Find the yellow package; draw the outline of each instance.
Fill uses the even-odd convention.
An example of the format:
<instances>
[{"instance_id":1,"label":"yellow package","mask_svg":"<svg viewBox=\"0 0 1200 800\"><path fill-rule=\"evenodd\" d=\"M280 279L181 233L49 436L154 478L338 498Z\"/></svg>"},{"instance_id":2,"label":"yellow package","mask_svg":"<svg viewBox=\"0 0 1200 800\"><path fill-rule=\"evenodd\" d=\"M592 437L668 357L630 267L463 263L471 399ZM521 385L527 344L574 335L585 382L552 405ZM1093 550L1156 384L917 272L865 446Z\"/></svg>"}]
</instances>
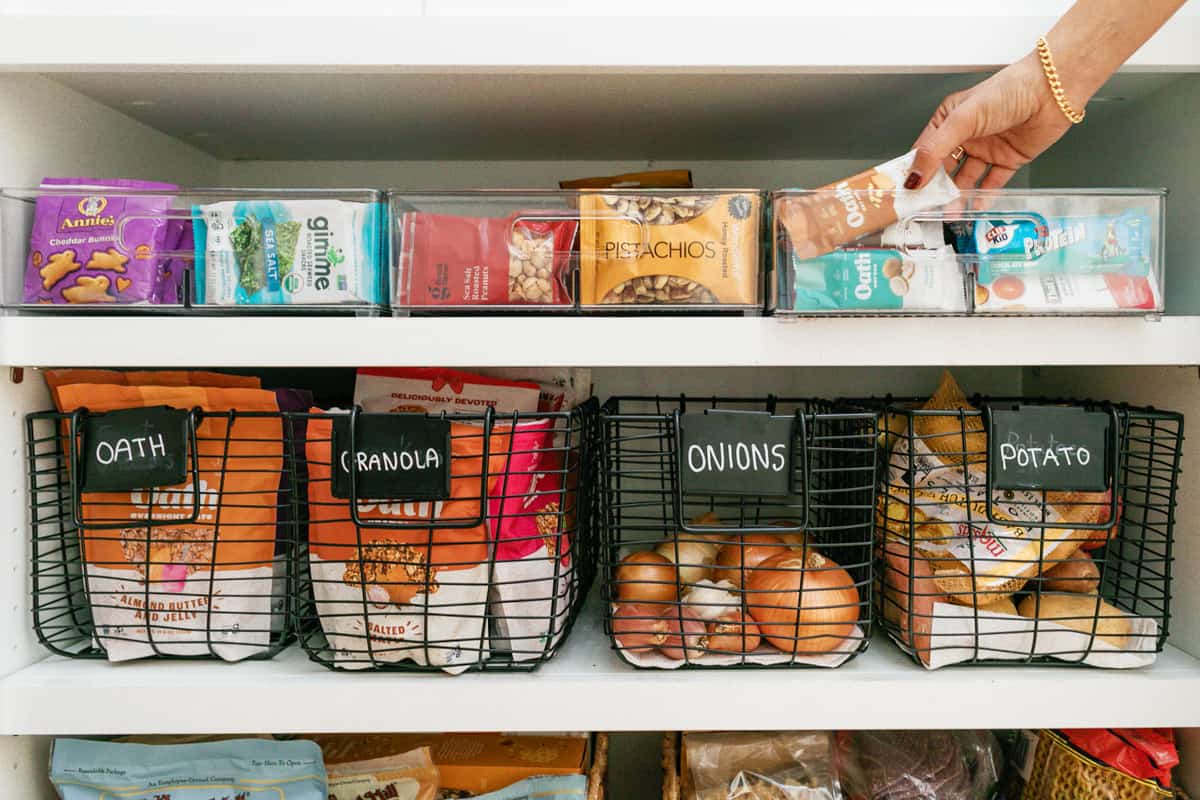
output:
<instances>
[{"instance_id":1,"label":"yellow package","mask_svg":"<svg viewBox=\"0 0 1200 800\"><path fill-rule=\"evenodd\" d=\"M580 289L582 305L757 305L760 301L760 249L761 199L755 191L678 194L659 192L610 194L586 193L580 196Z\"/></svg>"}]
</instances>

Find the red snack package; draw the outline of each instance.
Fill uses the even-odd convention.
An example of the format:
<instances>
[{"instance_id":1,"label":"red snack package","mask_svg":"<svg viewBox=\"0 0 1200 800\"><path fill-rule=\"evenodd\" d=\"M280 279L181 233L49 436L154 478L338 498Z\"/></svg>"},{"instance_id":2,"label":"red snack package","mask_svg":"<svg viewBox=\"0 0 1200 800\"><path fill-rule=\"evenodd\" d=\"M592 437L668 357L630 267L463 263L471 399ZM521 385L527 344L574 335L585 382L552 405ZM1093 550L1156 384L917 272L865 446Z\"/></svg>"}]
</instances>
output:
<instances>
[{"instance_id":1,"label":"red snack package","mask_svg":"<svg viewBox=\"0 0 1200 800\"><path fill-rule=\"evenodd\" d=\"M1146 780L1155 780L1164 787L1171 787L1171 769L1179 763L1172 729L1069 729L1061 732L1077 748L1101 762L1137 779Z\"/></svg>"},{"instance_id":2,"label":"red snack package","mask_svg":"<svg viewBox=\"0 0 1200 800\"><path fill-rule=\"evenodd\" d=\"M570 212L525 211L502 218L482 218L415 212L404 213L399 221L401 238L395 303L400 306L551 305L568 306L573 302L567 287L572 252L579 219L563 215Z\"/></svg>"}]
</instances>

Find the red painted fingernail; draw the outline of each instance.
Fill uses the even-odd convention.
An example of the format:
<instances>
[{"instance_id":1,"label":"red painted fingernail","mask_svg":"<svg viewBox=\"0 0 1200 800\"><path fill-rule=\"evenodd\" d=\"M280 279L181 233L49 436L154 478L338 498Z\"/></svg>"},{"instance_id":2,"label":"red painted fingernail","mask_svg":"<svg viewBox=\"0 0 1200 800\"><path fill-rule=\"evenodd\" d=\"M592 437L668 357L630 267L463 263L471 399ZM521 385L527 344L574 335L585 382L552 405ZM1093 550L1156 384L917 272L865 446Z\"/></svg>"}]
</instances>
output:
<instances>
[{"instance_id":1,"label":"red painted fingernail","mask_svg":"<svg viewBox=\"0 0 1200 800\"><path fill-rule=\"evenodd\" d=\"M920 182L922 176L920 172L916 171L911 171L907 177L904 184L904 189L911 190L916 188Z\"/></svg>"}]
</instances>

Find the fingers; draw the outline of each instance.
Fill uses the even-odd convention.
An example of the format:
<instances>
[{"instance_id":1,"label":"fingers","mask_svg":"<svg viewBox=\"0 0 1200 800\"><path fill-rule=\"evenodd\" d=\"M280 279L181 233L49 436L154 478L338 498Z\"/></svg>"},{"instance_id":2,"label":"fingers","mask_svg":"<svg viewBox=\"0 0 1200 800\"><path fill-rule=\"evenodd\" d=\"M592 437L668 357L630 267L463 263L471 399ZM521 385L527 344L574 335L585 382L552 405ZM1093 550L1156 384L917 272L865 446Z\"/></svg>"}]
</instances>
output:
<instances>
[{"instance_id":1,"label":"fingers","mask_svg":"<svg viewBox=\"0 0 1200 800\"><path fill-rule=\"evenodd\" d=\"M993 165L981 182L979 188L984 189L998 189L1004 187L1015 174L1016 170Z\"/></svg>"},{"instance_id":2,"label":"fingers","mask_svg":"<svg viewBox=\"0 0 1200 800\"><path fill-rule=\"evenodd\" d=\"M938 122L936 114L914 145L917 151L913 166L905 183L906 189L916 189L924 185L955 149L975 136L978 125L977 104L968 96L961 103L948 109L944 119ZM940 111L952 102L958 102L958 95L946 99Z\"/></svg>"},{"instance_id":3,"label":"fingers","mask_svg":"<svg viewBox=\"0 0 1200 800\"><path fill-rule=\"evenodd\" d=\"M961 167L954 177L955 184L961 189L974 189L984 177L988 170L988 163L978 158L969 155L963 162Z\"/></svg>"}]
</instances>

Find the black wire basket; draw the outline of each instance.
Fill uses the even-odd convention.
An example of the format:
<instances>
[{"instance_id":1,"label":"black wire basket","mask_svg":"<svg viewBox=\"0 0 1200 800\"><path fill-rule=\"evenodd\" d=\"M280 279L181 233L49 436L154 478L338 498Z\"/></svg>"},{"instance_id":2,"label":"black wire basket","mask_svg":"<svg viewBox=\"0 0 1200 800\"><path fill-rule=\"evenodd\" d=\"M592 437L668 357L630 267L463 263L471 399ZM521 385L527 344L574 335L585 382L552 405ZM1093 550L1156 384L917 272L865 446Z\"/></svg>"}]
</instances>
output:
<instances>
[{"instance_id":1,"label":"black wire basket","mask_svg":"<svg viewBox=\"0 0 1200 800\"><path fill-rule=\"evenodd\" d=\"M598 404L593 400L569 412L429 415L417 413L366 414L359 411L309 415L306 436L295 453L302 481L299 494L307 500L306 531L293 559L294 605L300 641L312 660L330 668L407 671L532 670L555 655L571 629L594 576L595 561L591 485ZM397 465L409 477L395 484L386 483L387 471Z\"/></svg>"},{"instance_id":2,"label":"black wire basket","mask_svg":"<svg viewBox=\"0 0 1200 800\"><path fill-rule=\"evenodd\" d=\"M57 655L119 661L146 657L238 660L272 658L292 637L287 607L287 561L295 537L294 476L285 440L289 422L278 412L219 412L158 407L95 413L36 413L26 416L27 452L32 544L32 604L34 628L41 643Z\"/></svg>"},{"instance_id":3,"label":"black wire basket","mask_svg":"<svg viewBox=\"0 0 1200 800\"><path fill-rule=\"evenodd\" d=\"M1162 650L1168 634L1173 530L1183 438L1182 414L1092 401L953 397L940 390L944 403L890 399L874 402L881 413L881 465L876 518L881 614L887 633L920 664L932 668L954 664L1067 664L1117 668L1145 666Z\"/></svg>"},{"instance_id":4,"label":"black wire basket","mask_svg":"<svg viewBox=\"0 0 1200 800\"><path fill-rule=\"evenodd\" d=\"M872 537L876 463L876 416L815 399L688 397L613 397L602 409L603 444L602 507L605 628L625 662L644 668L755 666L838 666L867 649L871 629L873 576Z\"/></svg>"}]
</instances>

